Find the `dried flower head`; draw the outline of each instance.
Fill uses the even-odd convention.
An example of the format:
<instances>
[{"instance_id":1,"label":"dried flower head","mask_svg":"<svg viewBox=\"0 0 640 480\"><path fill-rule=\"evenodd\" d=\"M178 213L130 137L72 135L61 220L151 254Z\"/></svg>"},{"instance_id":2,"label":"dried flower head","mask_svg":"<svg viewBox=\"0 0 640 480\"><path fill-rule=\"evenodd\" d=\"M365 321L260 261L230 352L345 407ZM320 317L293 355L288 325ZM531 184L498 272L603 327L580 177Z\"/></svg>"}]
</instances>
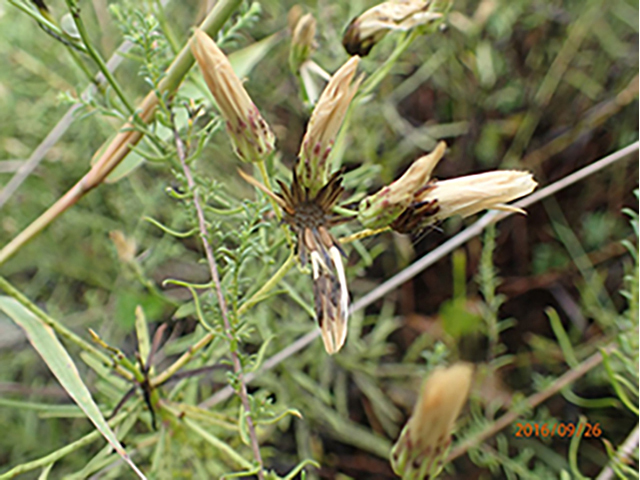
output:
<instances>
[{"instance_id":1,"label":"dried flower head","mask_svg":"<svg viewBox=\"0 0 640 480\"><path fill-rule=\"evenodd\" d=\"M393 0L376 5L351 21L344 34L342 44L350 55L366 56L374 45L378 42L390 31L407 31L417 27L441 20L451 4L450 0Z\"/></svg>"},{"instance_id":2,"label":"dried flower head","mask_svg":"<svg viewBox=\"0 0 640 480\"><path fill-rule=\"evenodd\" d=\"M337 353L343 346L347 336L349 308L349 296L342 258L343 253L338 243L329 231L330 227L352 219L333 213L333 208L344 191L342 184L342 171L336 172L316 194L312 194L308 187L302 186L294 169L292 183L290 187L278 181L282 193L275 194L251 177L239 171L243 178L266 193L274 199L284 212L283 221L288 224L297 236L297 248L301 263L304 267L310 260L312 269L316 316L326 351L330 354Z\"/></svg>"},{"instance_id":3,"label":"dried flower head","mask_svg":"<svg viewBox=\"0 0 640 480\"><path fill-rule=\"evenodd\" d=\"M414 202L391 224L392 228L401 233L407 233L419 228L423 228L455 215L466 217L487 209L501 210L520 213L526 213L522 209L505 203L531 193L536 188L537 183L529 171L503 170L465 176L444 181L433 180L423 189L416 194Z\"/></svg>"},{"instance_id":4,"label":"dried flower head","mask_svg":"<svg viewBox=\"0 0 640 480\"><path fill-rule=\"evenodd\" d=\"M308 59L315 48L316 21L312 14L306 14L299 18L293 30L290 51L289 61L292 72L297 72L302 64Z\"/></svg>"},{"instance_id":5,"label":"dried flower head","mask_svg":"<svg viewBox=\"0 0 640 480\"><path fill-rule=\"evenodd\" d=\"M207 85L213 96L226 123L227 130L231 138L234 150L240 159L247 161L257 162L262 160L274 150L275 138L269 126L263 118L249 96L225 55L208 35L201 30L196 30L191 45L192 52L202 72Z\"/></svg>"},{"instance_id":6,"label":"dried flower head","mask_svg":"<svg viewBox=\"0 0 640 480\"><path fill-rule=\"evenodd\" d=\"M521 209L505 204L532 192L537 184L530 172L507 170L490 172L441 181L430 178L432 171L445 152L446 144L441 141L434 151L414 162L401 178L362 200L359 205L358 219L367 228L378 228L389 226L400 233L407 233L441 221L451 216L458 215L465 217L486 209L495 209L513 211L524 213Z\"/></svg>"},{"instance_id":7,"label":"dried flower head","mask_svg":"<svg viewBox=\"0 0 640 480\"><path fill-rule=\"evenodd\" d=\"M421 157L413 163L401 177L389 185L382 188L378 192L363 199L360 204L358 218L363 225L369 228L380 228L390 224L415 202L416 193L427 185L433 170L446 151L446 142L439 142L434 151L427 155Z\"/></svg>"},{"instance_id":8,"label":"dried flower head","mask_svg":"<svg viewBox=\"0 0 640 480\"><path fill-rule=\"evenodd\" d=\"M456 420L468 397L473 373L472 364L459 363L447 368L442 368L434 370L423 385L419 399L414 408L413 414L407 422L391 452L391 464L394 472L406 480L420 480L425 478L434 479L442 469L443 462L451 443L451 435Z\"/></svg>"},{"instance_id":9,"label":"dried flower head","mask_svg":"<svg viewBox=\"0 0 640 480\"><path fill-rule=\"evenodd\" d=\"M299 182L314 195L326 184L329 169L328 158L348 108L357 90L362 79L361 77L352 82L359 62L359 57L351 57L331 78L321 95L314 109L301 145L296 171Z\"/></svg>"}]
</instances>

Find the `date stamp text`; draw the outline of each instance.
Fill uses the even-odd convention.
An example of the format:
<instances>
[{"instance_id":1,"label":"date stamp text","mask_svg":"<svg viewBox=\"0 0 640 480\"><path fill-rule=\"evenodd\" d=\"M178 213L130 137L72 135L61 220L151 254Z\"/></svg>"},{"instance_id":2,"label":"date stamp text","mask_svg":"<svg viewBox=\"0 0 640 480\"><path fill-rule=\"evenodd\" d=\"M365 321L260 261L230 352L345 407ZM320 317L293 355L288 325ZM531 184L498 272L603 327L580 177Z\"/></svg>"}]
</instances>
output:
<instances>
[{"instance_id":1,"label":"date stamp text","mask_svg":"<svg viewBox=\"0 0 640 480\"><path fill-rule=\"evenodd\" d=\"M532 437L547 438L551 437L570 438L576 436L583 436L589 438L599 438L602 434L602 430L599 423L592 424L588 422L579 424L568 422L558 422L554 423L548 422L543 422L539 423L526 421L524 422L516 422L514 436L528 438Z\"/></svg>"}]
</instances>

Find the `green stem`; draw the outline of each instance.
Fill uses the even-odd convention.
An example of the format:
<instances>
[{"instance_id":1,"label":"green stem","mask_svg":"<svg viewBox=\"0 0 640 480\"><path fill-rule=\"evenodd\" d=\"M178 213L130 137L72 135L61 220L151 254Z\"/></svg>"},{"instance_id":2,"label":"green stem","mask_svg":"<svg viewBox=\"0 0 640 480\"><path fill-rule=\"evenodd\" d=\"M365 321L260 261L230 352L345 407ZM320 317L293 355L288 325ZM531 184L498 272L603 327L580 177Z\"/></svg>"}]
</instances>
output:
<instances>
[{"instance_id":1,"label":"green stem","mask_svg":"<svg viewBox=\"0 0 640 480\"><path fill-rule=\"evenodd\" d=\"M270 178L266 169L265 162L261 161L257 163L257 165L260 171L265 186L268 190L273 191L271 185ZM271 203L277 218L281 221L282 213L280 208L277 204L274 199L269 196L269 200Z\"/></svg>"},{"instance_id":2,"label":"green stem","mask_svg":"<svg viewBox=\"0 0 640 480\"><path fill-rule=\"evenodd\" d=\"M154 0L156 16L161 29L162 30L173 53L176 54L179 52L179 45L171 28L167 20L164 9L160 0Z\"/></svg>"},{"instance_id":3,"label":"green stem","mask_svg":"<svg viewBox=\"0 0 640 480\"><path fill-rule=\"evenodd\" d=\"M600 349L602 356L604 366L612 386L619 398L626 407L632 412L638 416L639 410L635 403L631 401L626 393L620 384L620 378L616 375L614 370L610 362L609 353L604 350L605 349Z\"/></svg>"},{"instance_id":4,"label":"green stem","mask_svg":"<svg viewBox=\"0 0 640 480\"><path fill-rule=\"evenodd\" d=\"M372 92L390 72L393 67L400 57L401 57L411 44L420 34L418 30L415 29L402 37L394 50L382 66L376 70L377 71L365 81L363 83L358 94L359 97L364 97Z\"/></svg>"},{"instance_id":5,"label":"green stem","mask_svg":"<svg viewBox=\"0 0 640 480\"><path fill-rule=\"evenodd\" d=\"M364 229L360 231L346 237L340 238L339 241L341 244L345 244L353 242L359 240L391 230L390 226L386 226L378 229Z\"/></svg>"},{"instance_id":6,"label":"green stem","mask_svg":"<svg viewBox=\"0 0 640 480\"><path fill-rule=\"evenodd\" d=\"M578 480L582 480L586 478L581 473L578 464L578 452L582 437L582 432L587 421L587 417L580 415L578 424L576 425L575 430L576 434L572 438L569 446L569 450L568 457L570 468L574 476L572 476Z\"/></svg>"},{"instance_id":7,"label":"green stem","mask_svg":"<svg viewBox=\"0 0 640 480\"><path fill-rule=\"evenodd\" d=\"M151 389L161 385L165 382L186 364L193 358L195 354L211 342L214 337L214 333L208 333L196 343L192 346L170 366L164 371L151 379L150 383Z\"/></svg>"},{"instance_id":8,"label":"green stem","mask_svg":"<svg viewBox=\"0 0 640 480\"><path fill-rule=\"evenodd\" d=\"M50 35L65 45L74 61L89 81L99 87L98 83L84 61L76 51L79 50L86 53L84 46L76 42L63 31L53 18L44 15L39 11L28 6L21 2L14 0L8 2L38 22L41 27Z\"/></svg>"},{"instance_id":9,"label":"green stem","mask_svg":"<svg viewBox=\"0 0 640 480\"><path fill-rule=\"evenodd\" d=\"M419 34L416 29L402 36L395 49L382 66L376 70L376 72L364 81L357 92L356 97L362 99L371 93L382 81L389 73L399 58L404 53ZM352 102L348 109L333 148L330 162L333 164L333 168L337 168L340 166L336 163L338 157L337 153L342 151L351 120L355 102Z\"/></svg>"},{"instance_id":10,"label":"green stem","mask_svg":"<svg viewBox=\"0 0 640 480\"><path fill-rule=\"evenodd\" d=\"M187 418L181 420L184 425L214 447L228 456L228 458L233 460L240 466L245 469L254 469L256 466L249 462L240 455L229 445L225 442L219 439L201 427L196 423Z\"/></svg>"},{"instance_id":11,"label":"green stem","mask_svg":"<svg viewBox=\"0 0 640 480\"><path fill-rule=\"evenodd\" d=\"M177 88L188 71L194 63L194 58L191 53L189 45L186 45L180 52L170 67L165 78L160 82L160 91L172 91ZM202 23L199 28L207 33L210 37L215 37L224 24L235 10L240 6L243 0L221 0L211 11L207 17Z\"/></svg>"},{"instance_id":12,"label":"green stem","mask_svg":"<svg viewBox=\"0 0 640 480\"><path fill-rule=\"evenodd\" d=\"M107 66L105 62L99 53L94 47L90 40L83 21L80 16L80 10L74 0L66 0L67 5L71 14L79 34L90 57L92 58L107 81L113 88L116 94L127 110L129 114L134 114L134 109L126 97L121 87Z\"/></svg>"},{"instance_id":13,"label":"green stem","mask_svg":"<svg viewBox=\"0 0 640 480\"><path fill-rule=\"evenodd\" d=\"M260 289L241 305L236 314L240 316L256 304L260 302L265 295L267 293L277 285L278 283L295 264L295 255L292 251L287 259L278 270Z\"/></svg>"},{"instance_id":14,"label":"green stem","mask_svg":"<svg viewBox=\"0 0 640 480\"><path fill-rule=\"evenodd\" d=\"M302 76L299 70L293 72L297 80L300 90L301 99L303 103L303 105L309 109L313 106L305 84L303 80ZM301 67L302 69L302 64Z\"/></svg>"},{"instance_id":15,"label":"green stem","mask_svg":"<svg viewBox=\"0 0 640 480\"><path fill-rule=\"evenodd\" d=\"M100 83L96 78L80 55L77 52L74 48L69 47L68 51L73 60L89 81L95 85L102 94L104 89L101 87Z\"/></svg>"},{"instance_id":16,"label":"green stem","mask_svg":"<svg viewBox=\"0 0 640 480\"><path fill-rule=\"evenodd\" d=\"M84 46L73 41L60 27L55 21L55 20L48 15L49 19L39 11L28 6L23 2L13 0L9 0L9 3L17 8L32 18L41 25L41 26L47 33L63 43L68 47L73 48L77 48L86 53Z\"/></svg>"},{"instance_id":17,"label":"green stem","mask_svg":"<svg viewBox=\"0 0 640 480\"><path fill-rule=\"evenodd\" d=\"M116 368L119 366L130 372L138 383L142 383L145 379L144 376L137 366L126 357L122 351L115 347L110 346L105 342L91 329L88 329L95 343L106 350L112 353L114 366Z\"/></svg>"}]
</instances>

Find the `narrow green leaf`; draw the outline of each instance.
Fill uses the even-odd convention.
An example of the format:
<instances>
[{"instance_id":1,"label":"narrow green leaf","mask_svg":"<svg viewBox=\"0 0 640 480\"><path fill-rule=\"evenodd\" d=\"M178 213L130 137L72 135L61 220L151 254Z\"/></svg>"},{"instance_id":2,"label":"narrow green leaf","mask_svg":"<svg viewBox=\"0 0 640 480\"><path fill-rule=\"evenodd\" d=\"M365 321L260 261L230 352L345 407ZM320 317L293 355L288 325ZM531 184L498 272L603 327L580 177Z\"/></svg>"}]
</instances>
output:
<instances>
[{"instance_id":1,"label":"narrow green leaf","mask_svg":"<svg viewBox=\"0 0 640 480\"><path fill-rule=\"evenodd\" d=\"M264 341L259 350L253 359L252 364L246 371L249 372L253 372L260 368L264 359L264 357L272 339L274 338L274 335L271 335Z\"/></svg>"},{"instance_id":2,"label":"narrow green leaf","mask_svg":"<svg viewBox=\"0 0 640 480\"><path fill-rule=\"evenodd\" d=\"M248 446L252 444L251 443L247 419L247 413L241 404L239 407L238 421L238 425L240 437L243 443Z\"/></svg>"},{"instance_id":3,"label":"narrow green leaf","mask_svg":"<svg viewBox=\"0 0 640 480\"><path fill-rule=\"evenodd\" d=\"M549 319L552 328L568 365L574 368L579 364L569 337L563 326L560 318L556 310L549 306L545 311L545 313Z\"/></svg>"},{"instance_id":4,"label":"narrow green leaf","mask_svg":"<svg viewBox=\"0 0 640 480\"><path fill-rule=\"evenodd\" d=\"M53 329L33 314L17 301L9 297L0 297L0 308L18 325L23 329L29 341L69 395L78 405L114 449L141 479L147 479L132 461L105 420L87 388L83 382L73 361L54 333Z\"/></svg>"},{"instance_id":5,"label":"narrow green leaf","mask_svg":"<svg viewBox=\"0 0 640 480\"><path fill-rule=\"evenodd\" d=\"M289 415L302 419L303 417L299 410L292 408L288 408L281 413L277 415L272 418L266 419L258 419L255 421L256 425L272 425L276 424Z\"/></svg>"},{"instance_id":6,"label":"narrow green leaf","mask_svg":"<svg viewBox=\"0 0 640 480\"><path fill-rule=\"evenodd\" d=\"M275 33L229 55L229 60L237 76L242 78L248 75L261 60L267 56L272 48L283 38L283 34Z\"/></svg>"},{"instance_id":7,"label":"narrow green leaf","mask_svg":"<svg viewBox=\"0 0 640 480\"><path fill-rule=\"evenodd\" d=\"M250 462L245 459L229 445L216 437L211 433L203 428L197 423L185 418L182 421L184 425L199 436L208 443L226 455L228 459L232 460L243 468L252 468L253 466Z\"/></svg>"},{"instance_id":8,"label":"narrow green leaf","mask_svg":"<svg viewBox=\"0 0 640 480\"><path fill-rule=\"evenodd\" d=\"M298 474L302 472L301 477L302 479L305 472L301 471L307 466L312 466L316 468L320 468L320 464L315 461L311 459L306 459L301 461L298 465L291 470L283 480L293 480Z\"/></svg>"}]
</instances>

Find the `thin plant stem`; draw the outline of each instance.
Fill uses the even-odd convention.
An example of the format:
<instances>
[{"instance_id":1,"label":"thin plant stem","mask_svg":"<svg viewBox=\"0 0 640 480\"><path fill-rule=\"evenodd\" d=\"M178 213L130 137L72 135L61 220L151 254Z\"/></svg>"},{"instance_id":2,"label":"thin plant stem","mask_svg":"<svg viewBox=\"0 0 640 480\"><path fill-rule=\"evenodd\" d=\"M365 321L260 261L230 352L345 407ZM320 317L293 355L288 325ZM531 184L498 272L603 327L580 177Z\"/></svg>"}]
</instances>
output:
<instances>
[{"instance_id":1,"label":"thin plant stem","mask_svg":"<svg viewBox=\"0 0 640 480\"><path fill-rule=\"evenodd\" d=\"M134 108L127 98L119 83L115 78L100 54L94 47L90 40L83 21L80 15L80 9L75 0L67 0L66 2L76 27L89 56L92 58L107 81L111 86L122 103L130 114L134 114Z\"/></svg>"},{"instance_id":2,"label":"thin plant stem","mask_svg":"<svg viewBox=\"0 0 640 480\"><path fill-rule=\"evenodd\" d=\"M101 93L103 91L99 82L92 72L90 70L88 66L84 60L74 48L70 47L67 50L73 60L86 78L95 86L100 89Z\"/></svg>"},{"instance_id":3,"label":"thin plant stem","mask_svg":"<svg viewBox=\"0 0 640 480\"><path fill-rule=\"evenodd\" d=\"M254 457L259 466L257 474L259 480L264 480L263 465L258 441L251 413L251 407L249 402L247 390L239 357L237 351L237 341L233 336L229 319L226 301L224 297L218 271L216 259L209 238L209 234L203 209L200 203L198 191L190 168L186 161L186 154L183 143L174 124L174 138L177 152L188 186L192 193L193 204L196 210L201 238L210 272L214 285L227 339L229 343L233 368L238 380L238 388L236 392L240 398L246 415L247 428Z\"/></svg>"},{"instance_id":4,"label":"thin plant stem","mask_svg":"<svg viewBox=\"0 0 640 480\"><path fill-rule=\"evenodd\" d=\"M377 229L365 229L350 235L346 237L340 238L339 241L341 244L345 244L349 243L382 233L392 230L388 226Z\"/></svg>"},{"instance_id":5,"label":"thin plant stem","mask_svg":"<svg viewBox=\"0 0 640 480\"><path fill-rule=\"evenodd\" d=\"M71 106L68 110L55 126L35 149L29 158L19 169L11 179L0 191L0 208L5 204L24 181L35 169L40 163L47 153L63 135L72 123L78 110L82 108L82 104L78 103ZM126 53L130 50L133 45L130 41L126 40L120 45L107 62L107 68L112 72L116 70L123 60ZM90 77L91 84L82 92L81 98L87 99L94 93L105 80L101 72L96 75ZM71 47L70 48L70 52L73 58L75 53ZM81 68L86 66L83 61ZM14 4L13 0L10 2Z\"/></svg>"},{"instance_id":6,"label":"thin plant stem","mask_svg":"<svg viewBox=\"0 0 640 480\"><path fill-rule=\"evenodd\" d=\"M312 103L305 84L299 69L298 71L293 72L295 76L299 86L300 90L301 99L304 106L310 108L312 107ZM302 68L304 64L300 67Z\"/></svg>"},{"instance_id":7,"label":"thin plant stem","mask_svg":"<svg viewBox=\"0 0 640 480\"><path fill-rule=\"evenodd\" d=\"M8 2L35 20L39 24L52 36L71 49L76 48L86 54L86 50L84 46L70 39L50 15L47 19L39 10L29 7L25 2L14 0L8 0Z\"/></svg>"},{"instance_id":8,"label":"thin plant stem","mask_svg":"<svg viewBox=\"0 0 640 480\"><path fill-rule=\"evenodd\" d=\"M499 351L500 332L498 322L498 311L500 301L496 302L496 273L493 258L496 244L495 239L496 235L494 223L486 228L483 242L484 246L482 251L479 272L479 279L480 289L484 298L487 308L483 316L487 327L488 347L488 359L490 362L497 358Z\"/></svg>"},{"instance_id":9,"label":"thin plant stem","mask_svg":"<svg viewBox=\"0 0 640 480\"><path fill-rule=\"evenodd\" d=\"M226 443L216 437L201 427L195 422L187 418L182 418L182 422L191 430L209 443L217 448L240 466L243 468L248 470L254 468L252 464L246 460L234 450ZM176 417L179 416L173 412Z\"/></svg>"},{"instance_id":10,"label":"thin plant stem","mask_svg":"<svg viewBox=\"0 0 640 480\"><path fill-rule=\"evenodd\" d=\"M194 345L190 347L187 351L165 370L150 381L151 388L156 387L166 382L193 358L197 352L198 352L212 341L215 335L212 333L208 333ZM267 282L254 294L244 303L238 308L237 315L239 316L245 313L256 304L260 302L263 297L277 285L277 284L295 264L295 256L292 252L287 259Z\"/></svg>"},{"instance_id":11,"label":"thin plant stem","mask_svg":"<svg viewBox=\"0 0 640 480\"><path fill-rule=\"evenodd\" d=\"M362 86L357 95L362 98L365 97L372 92L389 73L395 64L402 55L409 47L412 43L420 34L419 30L415 29L401 37L395 49L388 57L384 64L377 68L375 73L363 82Z\"/></svg>"},{"instance_id":12,"label":"thin plant stem","mask_svg":"<svg viewBox=\"0 0 640 480\"><path fill-rule=\"evenodd\" d=\"M154 0L155 11L155 15L158 21L159 26L164 34L171 49L174 54L177 54L180 50L178 41L176 40L175 35L168 22L165 12L164 6L160 0Z\"/></svg>"},{"instance_id":13,"label":"thin plant stem","mask_svg":"<svg viewBox=\"0 0 640 480\"><path fill-rule=\"evenodd\" d=\"M256 304L259 303L264 296L277 285L277 284L295 264L295 255L292 250L287 259L268 281L246 301L240 306L237 312L238 316L242 315Z\"/></svg>"},{"instance_id":14,"label":"thin plant stem","mask_svg":"<svg viewBox=\"0 0 640 480\"><path fill-rule=\"evenodd\" d=\"M271 191L272 189L269 176L264 161L259 161L257 165L260 171L265 187ZM282 217L282 213L280 208L272 197L268 196L274 210L276 216L279 221Z\"/></svg>"},{"instance_id":15,"label":"thin plant stem","mask_svg":"<svg viewBox=\"0 0 640 480\"><path fill-rule=\"evenodd\" d=\"M194 355L208 345L214 338L214 333L208 333L200 339L197 343L192 346L184 353L171 365L165 370L150 380L151 389L161 385L171 378L176 373L194 357Z\"/></svg>"}]
</instances>

